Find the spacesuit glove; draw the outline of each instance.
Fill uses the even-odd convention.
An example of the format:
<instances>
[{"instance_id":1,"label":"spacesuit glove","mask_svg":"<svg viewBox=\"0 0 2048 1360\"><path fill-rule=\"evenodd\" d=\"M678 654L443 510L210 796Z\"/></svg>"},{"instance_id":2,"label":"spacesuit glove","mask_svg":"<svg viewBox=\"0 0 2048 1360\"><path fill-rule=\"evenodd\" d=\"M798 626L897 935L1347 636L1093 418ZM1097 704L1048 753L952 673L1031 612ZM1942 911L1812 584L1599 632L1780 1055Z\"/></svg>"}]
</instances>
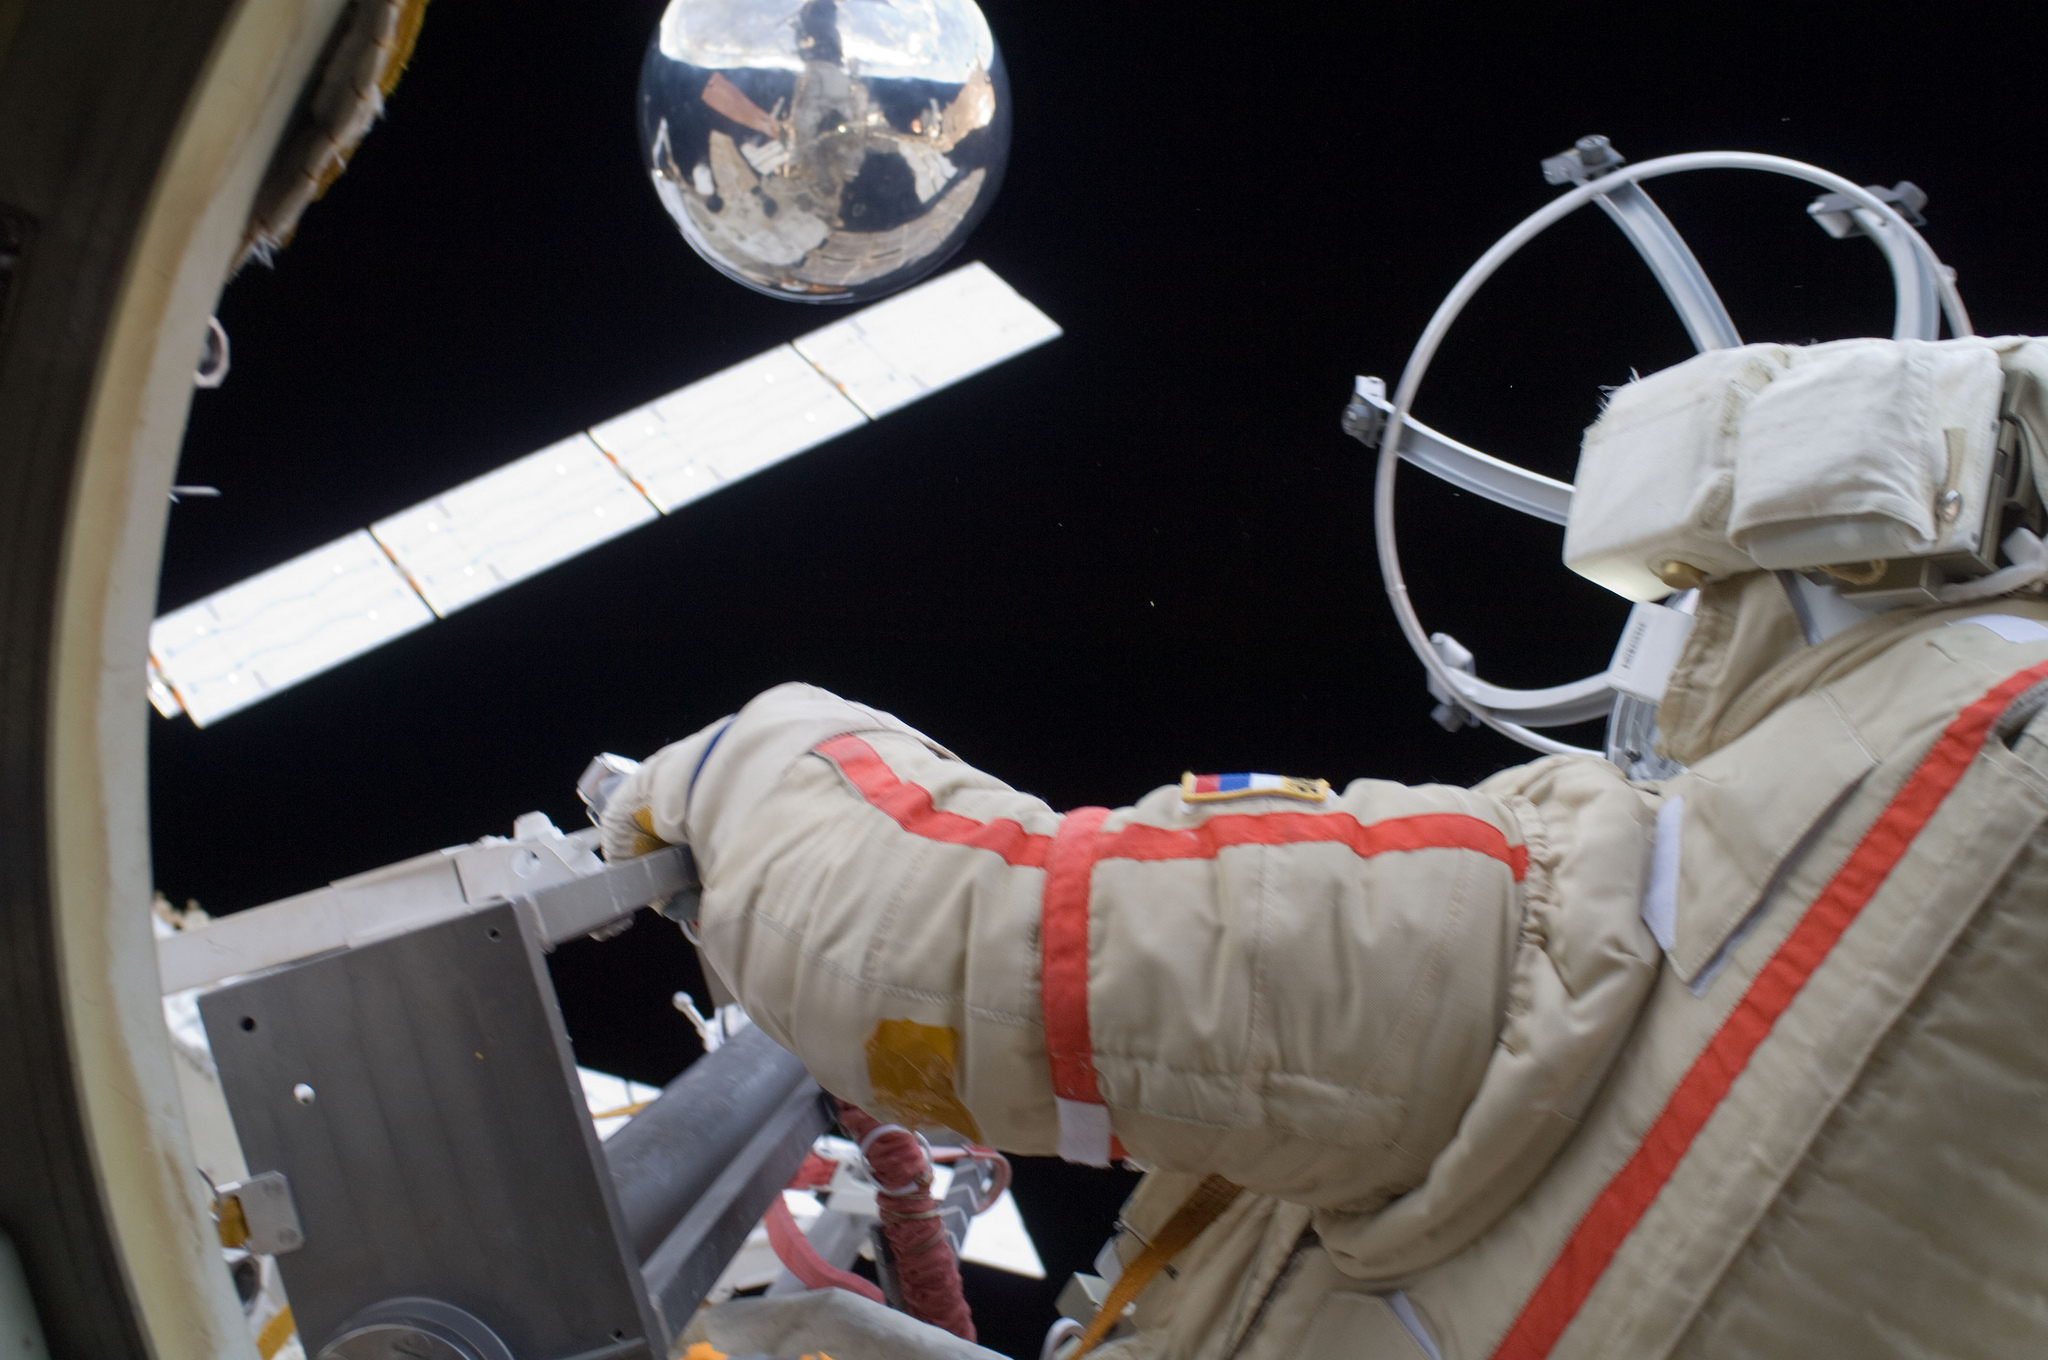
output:
<instances>
[{"instance_id":1,"label":"spacesuit glove","mask_svg":"<svg viewBox=\"0 0 2048 1360\"><path fill-rule=\"evenodd\" d=\"M999 1354L848 1291L828 1288L795 1295L734 1299L698 1313L681 1339L686 1342L703 1340L725 1356L763 1355L786 1358L825 1353L835 1360L1005 1360Z\"/></svg>"},{"instance_id":2,"label":"spacesuit glove","mask_svg":"<svg viewBox=\"0 0 2048 1360\"><path fill-rule=\"evenodd\" d=\"M651 853L673 843L656 834L652 822L652 807L639 771L614 790L599 819L602 854L610 863Z\"/></svg>"},{"instance_id":3,"label":"spacesuit glove","mask_svg":"<svg viewBox=\"0 0 2048 1360\"><path fill-rule=\"evenodd\" d=\"M644 855L670 845L689 844L687 817L691 787L707 756L731 720L723 720L659 750L608 791L599 819L604 859L612 862Z\"/></svg>"}]
</instances>

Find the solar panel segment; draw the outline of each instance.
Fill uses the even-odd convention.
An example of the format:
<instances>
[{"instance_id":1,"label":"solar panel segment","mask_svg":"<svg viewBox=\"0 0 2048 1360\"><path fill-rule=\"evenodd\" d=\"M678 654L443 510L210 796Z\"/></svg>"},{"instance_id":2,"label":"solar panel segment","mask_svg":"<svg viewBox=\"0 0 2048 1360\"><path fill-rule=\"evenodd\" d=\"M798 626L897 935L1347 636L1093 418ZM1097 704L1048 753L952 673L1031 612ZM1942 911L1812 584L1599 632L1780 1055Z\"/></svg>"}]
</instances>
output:
<instances>
[{"instance_id":1,"label":"solar panel segment","mask_svg":"<svg viewBox=\"0 0 2048 1360\"><path fill-rule=\"evenodd\" d=\"M976 262L872 306L795 341L793 348L828 377L872 420L1058 336L1061 328L984 265Z\"/></svg>"},{"instance_id":2,"label":"solar panel segment","mask_svg":"<svg viewBox=\"0 0 2048 1360\"><path fill-rule=\"evenodd\" d=\"M372 525L370 532L438 617L444 616L659 517L659 511L588 434L581 432Z\"/></svg>"},{"instance_id":3,"label":"solar panel segment","mask_svg":"<svg viewBox=\"0 0 2048 1360\"><path fill-rule=\"evenodd\" d=\"M826 375L785 344L593 428L590 436L665 514L722 486L869 422L867 418Z\"/></svg>"},{"instance_id":4,"label":"solar panel segment","mask_svg":"<svg viewBox=\"0 0 2048 1360\"><path fill-rule=\"evenodd\" d=\"M147 684L152 704L167 717L183 712L201 727L582 553L736 481L1057 337L1061 328L984 265L975 262L554 444L156 620L151 627Z\"/></svg>"},{"instance_id":5,"label":"solar panel segment","mask_svg":"<svg viewBox=\"0 0 2048 1360\"><path fill-rule=\"evenodd\" d=\"M156 620L150 633L150 659L182 708L198 726L205 725L433 621L435 615L367 530L360 530Z\"/></svg>"}]
</instances>

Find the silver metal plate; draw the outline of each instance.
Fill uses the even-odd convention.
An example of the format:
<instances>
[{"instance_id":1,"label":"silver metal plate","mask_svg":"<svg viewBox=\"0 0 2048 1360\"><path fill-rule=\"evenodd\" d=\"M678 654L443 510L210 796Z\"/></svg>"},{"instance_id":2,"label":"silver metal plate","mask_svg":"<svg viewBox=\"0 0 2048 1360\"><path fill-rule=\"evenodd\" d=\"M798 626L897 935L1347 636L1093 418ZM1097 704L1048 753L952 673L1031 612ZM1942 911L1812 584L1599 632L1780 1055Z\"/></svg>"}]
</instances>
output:
<instances>
[{"instance_id":1,"label":"silver metal plate","mask_svg":"<svg viewBox=\"0 0 2048 1360\"><path fill-rule=\"evenodd\" d=\"M561 1018L526 913L509 903L255 976L202 997L200 1006L237 1131L252 1171L283 1171L290 1181L306 1244L279 1262L308 1353L316 1354L347 1324L382 1301L409 1295L443 1301L480 1319L521 1360L665 1353L665 1339L639 1279L598 1141L582 1100Z\"/></svg>"}]
</instances>

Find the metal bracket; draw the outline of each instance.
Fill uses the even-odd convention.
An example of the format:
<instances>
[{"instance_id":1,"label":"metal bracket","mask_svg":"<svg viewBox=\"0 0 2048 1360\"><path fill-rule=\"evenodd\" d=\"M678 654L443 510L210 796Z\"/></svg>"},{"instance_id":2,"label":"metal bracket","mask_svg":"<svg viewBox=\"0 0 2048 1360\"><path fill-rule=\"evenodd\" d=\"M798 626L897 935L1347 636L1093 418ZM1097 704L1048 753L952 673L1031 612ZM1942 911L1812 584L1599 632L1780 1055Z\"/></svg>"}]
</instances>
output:
<instances>
[{"instance_id":1,"label":"metal bracket","mask_svg":"<svg viewBox=\"0 0 2048 1360\"><path fill-rule=\"evenodd\" d=\"M1400 458L1458 487L1519 512L1563 526L1568 517L1573 489L1569 484L1535 473L1464 445L1410 417L1405 421ZM1343 418L1343 430L1372 447L1380 446L1392 408L1382 379L1360 375Z\"/></svg>"},{"instance_id":2,"label":"metal bracket","mask_svg":"<svg viewBox=\"0 0 2048 1360\"><path fill-rule=\"evenodd\" d=\"M1479 725L1479 719L1432 673L1425 672L1427 692L1438 702L1431 712L1432 719L1447 732L1456 732L1466 727ZM1476 661L1473 654L1448 633L1437 632L1431 635L1430 640L1450 673L1476 677Z\"/></svg>"},{"instance_id":3,"label":"metal bracket","mask_svg":"<svg viewBox=\"0 0 2048 1360\"><path fill-rule=\"evenodd\" d=\"M1591 135L1580 138L1566 151L1542 160L1540 166L1545 181L1554 186L1584 183L1626 163L1626 158L1613 149L1610 139L1603 135Z\"/></svg>"},{"instance_id":4,"label":"metal bracket","mask_svg":"<svg viewBox=\"0 0 2048 1360\"><path fill-rule=\"evenodd\" d=\"M1897 279L1902 303L1893 338L1937 339L1941 320L1940 283L1933 272L1937 266L1901 237L1899 231L1867 207L1857 206L1846 194L1836 193L1821 196L1809 203L1807 211L1830 236L1840 239L1866 235L1885 253ZM1909 181L1901 181L1889 189L1868 185L1867 191L1915 227L1925 223L1920 211L1927 202L1927 194Z\"/></svg>"},{"instance_id":5,"label":"metal bracket","mask_svg":"<svg viewBox=\"0 0 2048 1360\"><path fill-rule=\"evenodd\" d=\"M699 886L694 861L686 847L671 847L630 860L610 864L596 857L597 829L517 840L488 837L473 844L435 852L343 880L305 894L223 917L201 928L170 935L158 942L159 982L165 994L206 985L339 949L358 947L508 901L517 906L543 950L599 930L644 906L662 904Z\"/></svg>"},{"instance_id":6,"label":"metal bracket","mask_svg":"<svg viewBox=\"0 0 2048 1360\"><path fill-rule=\"evenodd\" d=\"M1858 215L1862 209L1845 194L1835 193L1818 196L1808 204L1807 211L1832 238L1839 239L1868 235ZM1926 192L1910 181L1900 181L1889 190L1877 185L1867 186L1867 191L1899 213L1901 217L1916 227L1926 224L1921 211L1929 200Z\"/></svg>"},{"instance_id":7,"label":"metal bracket","mask_svg":"<svg viewBox=\"0 0 2048 1360\"><path fill-rule=\"evenodd\" d=\"M224 1247L242 1248L259 1255L281 1255L299 1250L306 1242L287 1179L282 1172L269 1171L221 1187L217 1190L219 1234Z\"/></svg>"},{"instance_id":8,"label":"metal bracket","mask_svg":"<svg viewBox=\"0 0 2048 1360\"><path fill-rule=\"evenodd\" d=\"M1675 227L1640 186L1630 183L1595 197L1595 201L1627 237L1658 280L1698 351L1739 346L1742 342L1734 324L1706 274ZM1541 162L1545 180L1552 185L1583 184L1626 164L1626 158L1614 149L1606 137L1597 135L1580 138L1570 150Z\"/></svg>"},{"instance_id":9,"label":"metal bracket","mask_svg":"<svg viewBox=\"0 0 2048 1360\"><path fill-rule=\"evenodd\" d=\"M1339 422L1343 432L1370 448L1378 448L1382 441L1391 409L1387 400L1384 380L1375 376L1359 375L1355 380L1353 397L1344 409Z\"/></svg>"}]
</instances>

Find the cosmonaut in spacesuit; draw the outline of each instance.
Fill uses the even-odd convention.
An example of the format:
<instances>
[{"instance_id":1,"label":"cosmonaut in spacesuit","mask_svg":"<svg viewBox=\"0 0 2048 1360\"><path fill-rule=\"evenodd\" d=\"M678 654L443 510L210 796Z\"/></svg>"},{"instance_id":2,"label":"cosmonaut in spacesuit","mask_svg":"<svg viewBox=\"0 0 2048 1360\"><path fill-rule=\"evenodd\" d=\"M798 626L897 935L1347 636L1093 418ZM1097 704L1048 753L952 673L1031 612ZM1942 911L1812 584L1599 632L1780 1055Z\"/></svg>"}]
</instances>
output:
<instances>
[{"instance_id":1,"label":"cosmonaut in spacesuit","mask_svg":"<svg viewBox=\"0 0 2048 1360\"><path fill-rule=\"evenodd\" d=\"M702 948L753 1018L839 1096L912 1126L941 1126L1012 1151L1150 1168L1117 1228L1136 1330L1096 1355L1196 1357L1957 1356L2035 1353L2048 1337L2048 1167L2035 1136L2048 1092L2048 707L2048 561L2035 534L2048 473L2048 341L1964 339L1718 350L1618 390L1586 437L1565 556L1591 576L1649 596L1673 578L1700 582L1695 621L1658 711L1663 751L1684 772L1647 784L1592 756L1550 756L1462 788L1193 776L1127 808L1055 810L967 765L897 718L803 685L785 685L647 760L614 794L602 818L609 857L687 842L700 865ZM720 1348L943 1356L991 1354L847 1296L726 1304L707 1329ZM1877 589L1883 572L1957 543L1957 522L2006 539L1974 584ZM1797 576L1758 567L1804 551L1831 565Z\"/></svg>"}]
</instances>

